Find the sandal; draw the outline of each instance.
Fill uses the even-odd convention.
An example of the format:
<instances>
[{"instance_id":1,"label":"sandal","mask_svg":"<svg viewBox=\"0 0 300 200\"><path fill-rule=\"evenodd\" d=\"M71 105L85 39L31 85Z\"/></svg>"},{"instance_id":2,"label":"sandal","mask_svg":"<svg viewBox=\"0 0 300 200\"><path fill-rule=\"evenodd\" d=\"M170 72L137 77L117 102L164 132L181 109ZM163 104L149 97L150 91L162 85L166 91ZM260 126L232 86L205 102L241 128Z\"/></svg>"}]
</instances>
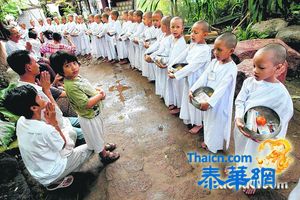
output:
<instances>
[{"instance_id":1,"label":"sandal","mask_svg":"<svg viewBox=\"0 0 300 200\"><path fill-rule=\"evenodd\" d=\"M72 175L68 175L70 176L66 176L64 179L57 182L55 182L45 188L49 191L52 191L57 189L69 187L73 182L74 178Z\"/></svg>"},{"instance_id":2,"label":"sandal","mask_svg":"<svg viewBox=\"0 0 300 200\"><path fill-rule=\"evenodd\" d=\"M116 152L114 152L106 151L105 155L102 155L102 153L99 154L101 159L101 162L104 164L102 165L107 165L114 162L120 158L120 154Z\"/></svg>"},{"instance_id":3,"label":"sandal","mask_svg":"<svg viewBox=\"0 0 300 200\"><path fill-rule=\"evenodd\" d=\"M110 152L114 151L117 147L117 145L113 143L108 143L106 144L104 149L107 151L111 151Z\"/></svg>"}]
</instances>

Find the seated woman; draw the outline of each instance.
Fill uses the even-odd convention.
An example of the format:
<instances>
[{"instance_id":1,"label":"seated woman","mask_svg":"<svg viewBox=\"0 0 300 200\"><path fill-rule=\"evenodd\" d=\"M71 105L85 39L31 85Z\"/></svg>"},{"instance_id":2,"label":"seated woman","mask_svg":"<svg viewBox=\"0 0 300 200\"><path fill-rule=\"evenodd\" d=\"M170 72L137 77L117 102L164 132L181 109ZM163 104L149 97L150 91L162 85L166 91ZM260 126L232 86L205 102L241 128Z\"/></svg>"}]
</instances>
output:
<instances>
[{"instance_id":1,"label":"seated woman","mask_svg":"<svg viewBox=\"0 0 300 200\"><path fill-rule=\"evenodd\" d=\"M50 55L60 50L62 50L75 55L76 47L72 41L72 39L70 36L66 36L66 38L70 45L66 45L62 43L61 42L62 36L58 33L54 32L52 36L53 40L50 40L50 41L43 44L40 49L40 53L47 57L50 57Z\"/></svg>"}]
</instances>

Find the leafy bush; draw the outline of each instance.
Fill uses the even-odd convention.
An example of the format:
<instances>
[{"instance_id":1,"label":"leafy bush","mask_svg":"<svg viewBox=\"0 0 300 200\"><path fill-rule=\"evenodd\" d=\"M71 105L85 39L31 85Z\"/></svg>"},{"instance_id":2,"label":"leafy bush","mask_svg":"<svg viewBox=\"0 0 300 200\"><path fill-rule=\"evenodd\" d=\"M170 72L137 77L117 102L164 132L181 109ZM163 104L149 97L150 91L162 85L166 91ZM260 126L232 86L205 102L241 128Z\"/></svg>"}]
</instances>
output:
<instances>
[{"instance_id":1,"label":"leafy bush","mask_svg":"<svg viewBox=\"0 0 300 200\"><path fill-rule=\"evenodd\" d=\"M238 28L235 34L236 34L237 37L239 41L251 39L256 39L258 38L263 39L269 37L269 35L265 33L259 33L255 31L252 30L252 24L254 23L250 23L246 28L245 31L243 28L239 27Z\"/></svg>"}]
</instances>

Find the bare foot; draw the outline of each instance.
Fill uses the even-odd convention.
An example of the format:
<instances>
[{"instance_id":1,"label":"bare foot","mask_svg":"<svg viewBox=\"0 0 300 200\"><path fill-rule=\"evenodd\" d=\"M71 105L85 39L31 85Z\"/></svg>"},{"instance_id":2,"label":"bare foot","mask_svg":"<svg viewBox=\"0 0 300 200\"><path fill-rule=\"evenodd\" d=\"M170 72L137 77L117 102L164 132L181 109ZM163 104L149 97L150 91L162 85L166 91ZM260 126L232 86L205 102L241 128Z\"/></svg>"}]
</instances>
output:
<instances>
[{"instance_id":1,"label":"bare foot","mask_svg":"<svg viewBox=\"0 0 300 200\"><path fill-rule=\"evenodd\" d=\"M175 105L170 105L169 108L169 110L171 110L175 109Z\"/></svg>"},{"instance_id":2,"label":"bare foot","mask_svg":"<svg viewBox=\"0 0 300 200\"><path fill-rule=\"evenodd\" d=\"M198 132L204 127L202 125L198 126L196 125L191 129L189 130L189 134L190 133L194 135L198 134Z\"/></svg>"},{"instance_id":3,"label":"bare foot","mask_svg":"<svg viewBox=\"0 0 300 200\"><path fill-rule=\"evenodd\" d=\"M203 142L201 144L201 148L208 151L208 149L207 145Z\"/></svg>"},{"instance_id":4,"label":"bare foot","mask_svg":"<svg viewBox=\"0 0 300 200\"><path fill-rule=\"evenodd\" d=\"M180 113L180 108L176 108L172 110L170 110L170 114L176 115L176 114Z\"/></svg>"}]
</instances>

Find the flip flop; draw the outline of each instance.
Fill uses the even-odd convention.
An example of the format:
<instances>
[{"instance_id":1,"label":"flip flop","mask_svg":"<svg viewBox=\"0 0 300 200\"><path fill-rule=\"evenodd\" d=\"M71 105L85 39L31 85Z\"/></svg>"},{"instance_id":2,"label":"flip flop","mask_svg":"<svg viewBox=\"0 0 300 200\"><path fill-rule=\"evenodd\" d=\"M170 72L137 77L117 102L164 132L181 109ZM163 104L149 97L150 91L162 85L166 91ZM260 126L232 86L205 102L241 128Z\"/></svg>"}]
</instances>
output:
<instances>
[{"instance_id":1,"label":"flip flop","mask_svg":"<svg viewBox=\"0 0 300 200\"><path fill-rule=\"evenodd\" d=\"M117 147L117 145L113 143L107 143L105 146L105 150L107 151L111 151L110 152L115 150Z\"/></svg>"},{"instance_id":2,"label":"flip flop","mask_svg":"<svg viewBox=\"0 0 300 200\"><path fill-rule=\"evenodd\" d=\"M49 191L57 190L57 189L69 187L73 182L74 178L72 175L69 175L67 176L61 181L56 182L51 184L52 185L50 185L45 188Z\"/></svg>"}]
</instances>

